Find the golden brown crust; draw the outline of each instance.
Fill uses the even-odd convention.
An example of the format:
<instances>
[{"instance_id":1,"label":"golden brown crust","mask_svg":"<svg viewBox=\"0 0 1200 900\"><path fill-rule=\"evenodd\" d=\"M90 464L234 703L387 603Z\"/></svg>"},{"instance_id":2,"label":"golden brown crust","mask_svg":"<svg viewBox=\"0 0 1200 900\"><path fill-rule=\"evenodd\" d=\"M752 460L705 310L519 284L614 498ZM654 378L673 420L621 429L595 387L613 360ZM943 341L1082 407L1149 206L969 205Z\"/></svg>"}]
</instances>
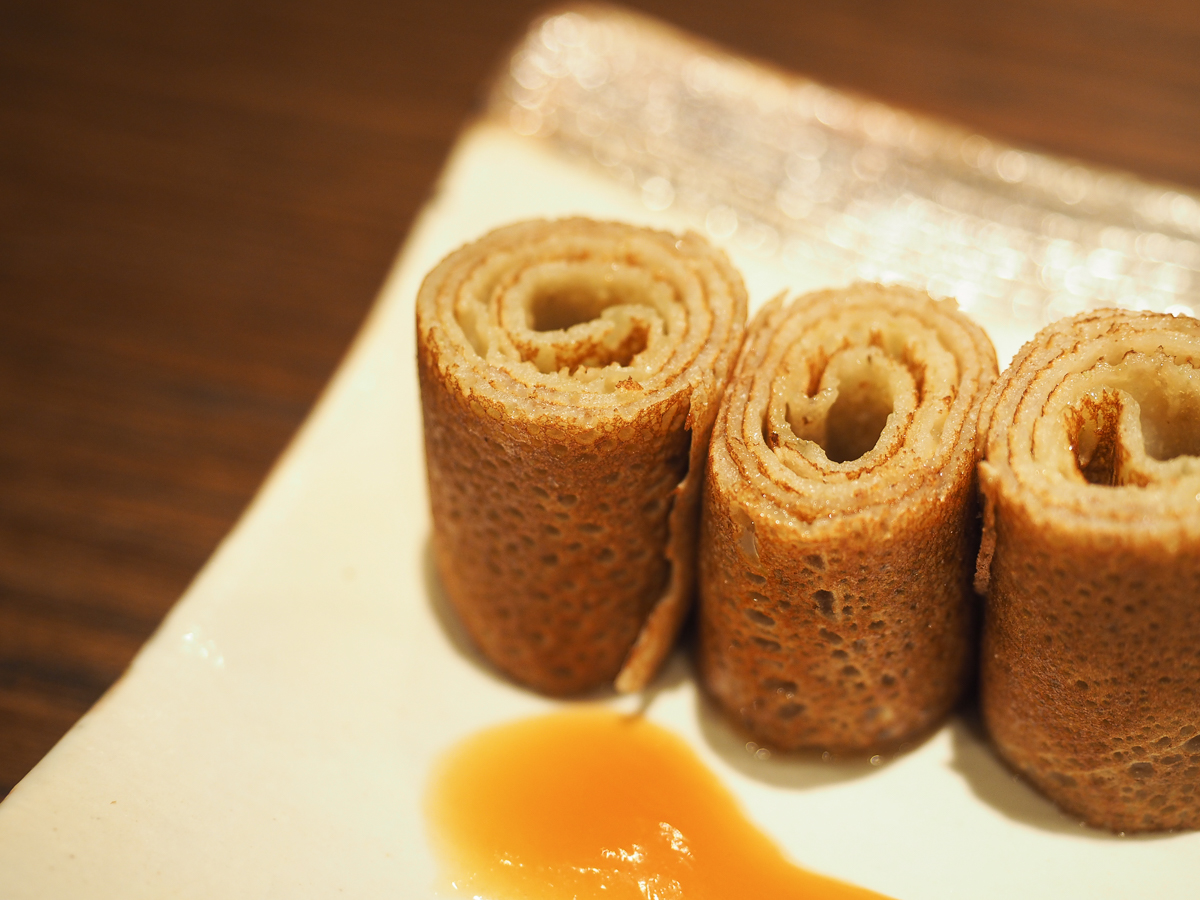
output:
<instances>
[{"instance_id":1,"label":"golden brown crust","mask_svg":"<svg viewBox=\"0 0 1200 900\"><path fill-rule=\"evenodd\" d=\"M745 287L724 256L695 235L681 237L619 224L574 219L520 223L500 229L448 256L425 280L417 301L418 355L436 557L447 595L471 637L492 663L518 681L550 694L575 694L615 680L622 691L644 688L668 652L690 601L693 583L698 488L716 403L741 343L746 305Z\"/></svg>"},{"instance_id":2,"label":"golden brown crust","mask_svg":"<svg viewBox=\"0 0 1200 900\"><path fill-rule=\"evenodd\" d=\"M969 670L972 597L968 581L977 546L974 497L975 427L979 403L997 373L994 352L984 332L953 307L906 288L862 285L768 305L754 320L713 432L701 527L699 668L707 691L759 740L784 750L805 747L844 751L881 750L918 735L936 724L961 694Z\"/></svg>"},{"instance_id":3,"label":"golden brown crust","mask_svg":"<svg viewBox=\"0 0 1200 900\"><path fill-rule=\"evenodd\" d=\"M981 691L984 719L1002 757L1055 802L1090 825L1126 832L1200 826L1200 500L1200 322L1168 316L1102 309L1053 324L1027 344L989 394L981 420L981 486L988 509L977 581L987 587Z\"/></svg>"}]
</instances>

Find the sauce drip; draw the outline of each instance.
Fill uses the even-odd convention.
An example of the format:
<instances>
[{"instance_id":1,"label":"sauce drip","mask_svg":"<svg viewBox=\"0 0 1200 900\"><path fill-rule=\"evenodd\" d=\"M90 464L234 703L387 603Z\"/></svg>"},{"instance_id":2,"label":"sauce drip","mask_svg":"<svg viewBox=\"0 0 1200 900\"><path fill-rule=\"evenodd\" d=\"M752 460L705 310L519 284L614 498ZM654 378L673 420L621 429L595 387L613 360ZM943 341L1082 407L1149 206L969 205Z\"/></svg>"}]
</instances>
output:
<instances>
[{"instance_id":1,"label":"sauce drip","mask_svg":"<svg viewBox=\"0 0 1200 900\"><path fill-rule=\"evenodd\" d=\"M607 711L572 711L508 724L475 735L453 749L438 767L430 797L429 813L453 890L464 896L503 900L728 900L732 898L785 897L800 900L879 900L880 895L799 869L745 817L730 794L681 739L639 717L623 716Z\"/></svg>"}]
</instances>

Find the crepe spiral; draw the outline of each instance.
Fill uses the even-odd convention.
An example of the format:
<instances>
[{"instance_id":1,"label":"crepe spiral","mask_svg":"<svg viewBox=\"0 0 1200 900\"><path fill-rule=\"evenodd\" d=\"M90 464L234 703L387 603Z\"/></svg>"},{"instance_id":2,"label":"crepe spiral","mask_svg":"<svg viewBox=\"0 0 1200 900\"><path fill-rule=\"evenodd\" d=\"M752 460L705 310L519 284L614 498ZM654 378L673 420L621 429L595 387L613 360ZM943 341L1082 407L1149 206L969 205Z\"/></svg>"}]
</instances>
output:
<instances>
[{"instance_id":1,"label":"crepe spiral","mask_svg":"<svg viewBox=\"0 0 1200 900\"><path fill-rule=\"evenodd\" d=\"M417 298L418 357L433 524L433 548L446 595L471 638L492 663L516 680L550 694L573 694L615 681L621 691L644 688L669 651L690 602L693 587L698 499L708 441L719 398L742 341L747 302L744 284L725 256L695 234L679 236L626 225L580 219L522 222L497 230L451 254L426 277Z\"/></svg>"},{"instance_id":2,"label":"crepe spiral","mask_svg":"<svg viewBox=\"0 0 1200 900\"><path fill-rule=\"evenodd\" d=\"M939 302L908 288L864 284L768 304L755 318L713 432L701 527L699 666L705 687L722 707L760 741L783 750L804 747L848 752L893 746L930 728L951 708L967 682L972 624L970 575L977 545L975 493L975 425L980 402L997 373L994 352L986 335L949 301Z\"/></svg>"},{"instance_id":3,"label":"crepe spiral","mask_svg":"<svg viewBox=\"0 0 1200 900\"><path fill-rule=\"evenodd\" d=\"M981 676L982 707L986 725L1002 757L1053 800L1088 823L1120 832L1200 826L1200 323L1192 318L1102 309L1054 323L1024 347L990 394L982 411L980 479L987 504L977 583L987 594Z\"/></svg>"}]
</instances>

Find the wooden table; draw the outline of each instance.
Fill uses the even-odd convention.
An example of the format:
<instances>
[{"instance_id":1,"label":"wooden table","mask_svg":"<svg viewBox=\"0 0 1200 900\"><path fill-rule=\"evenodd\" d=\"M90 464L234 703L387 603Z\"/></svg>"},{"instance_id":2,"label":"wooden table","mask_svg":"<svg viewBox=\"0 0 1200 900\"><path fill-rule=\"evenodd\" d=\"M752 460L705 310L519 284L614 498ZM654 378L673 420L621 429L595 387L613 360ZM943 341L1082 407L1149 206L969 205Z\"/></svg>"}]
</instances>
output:
<instances>
[{"instance_id":1,"label":"wooden table","mask_svg":"<svg viewBox=\"0 0 1200 900\"><path fill-rule=\"evenodd\" d=\"M376 0L175 3L0 1L0 797L7 792L117 677L234 522L343 355L459 129L479 103L481 87L540 3L455 0L420 5ZM1008 139L1200 188L1200 7L1192 0L1051 0L876 2L833 0L646 0L637 6L750 55L917 110L938 114Z\"/></svg>"}]
</instances>

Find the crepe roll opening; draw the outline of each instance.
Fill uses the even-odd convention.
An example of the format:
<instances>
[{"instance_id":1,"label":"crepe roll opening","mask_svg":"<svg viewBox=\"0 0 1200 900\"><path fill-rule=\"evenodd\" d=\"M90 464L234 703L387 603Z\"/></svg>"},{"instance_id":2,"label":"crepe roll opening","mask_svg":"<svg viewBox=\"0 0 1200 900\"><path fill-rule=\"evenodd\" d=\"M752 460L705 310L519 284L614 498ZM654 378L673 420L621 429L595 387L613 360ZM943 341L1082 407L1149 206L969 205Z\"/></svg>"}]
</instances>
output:
<instances>
[{"instance_id":1,"label":"crepe roll opening","mask_svg":"<svg viewBox=\"0 0 1200 900\"><path fill-rule=\"evenodd\" d=\"M1108 486L1146 486L1170 477L1170 469L1158 465L1183 457L1200 457L1200 381L1191 367L1165 366L1140 354L1128 354L1118 372L1121 377L1105 378L1105 386L1089 391L1066 411L1066 438L1072 447L1079 472L1089 484Z\"/></svg>"},{"instance_id":2,"label":"crepe roll opening","mask_svg":"<svg viewBox=\"0 0 1200 900\"><path fill-rule=\"evenodd\" d=\"M787 401L787 421L797 438L816 442L831 462L844 463L859 459L875 448L896 407L896 397L914 391L914 380L909 372L877 347L854 347L835 353L821 373L814 394Z\"/></svg>"},{"instance_id":3,"label":"crepe roll opening","mask_svg":"<svg viewBox=\"0 0 1200 900\"><path fill-rule=\"evenodd\" d=\"M524 359L534 361L541 373L574 372L580 368L615 367L628 370L627 378L637 382L643 371L636 366L638 356L659 343L669 330L671 317L662 315L674 299L668 286L653 279L647 272L627 266L578 263L553 263L526 271L512 288L505 291L501 304L502 315L520 317L523 313L527 328L514 327L514 337ZM605 390L613 390L614 381L606 381Z\"/></svg>"}]
</instances>

